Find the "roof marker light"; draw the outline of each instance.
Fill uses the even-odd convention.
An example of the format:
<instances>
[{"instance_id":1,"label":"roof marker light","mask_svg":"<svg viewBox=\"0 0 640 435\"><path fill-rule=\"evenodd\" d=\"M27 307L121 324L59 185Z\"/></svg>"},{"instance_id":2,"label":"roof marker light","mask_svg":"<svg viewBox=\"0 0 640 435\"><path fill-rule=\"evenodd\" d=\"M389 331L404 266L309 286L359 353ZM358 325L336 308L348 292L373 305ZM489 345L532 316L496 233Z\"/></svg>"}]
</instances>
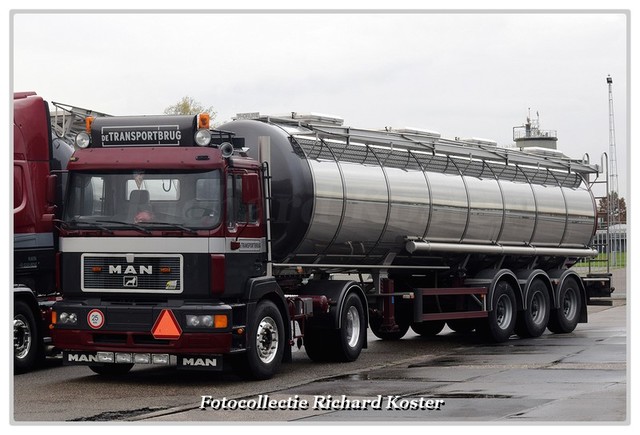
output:
<instances>
[{"instance_id":1,"label":"roof marker light","mask_svg":"<svg viewBox=\"0 0 640 435\"><path fill-rule=\"evenodd\" d=\"M92 116L87 116L85 119L85 129L87 133L91 133L91 125L95 118Z\"/></svg>"},{"instance_id":2,"label":"roof marker light","mask_svg":"<svg viewBox=\"0 0 640 435\"><path fill-rule=\"evenodd\" d=\"M210 127L210 115L207 113L201 113L197 115L198 124L198 128L201 129L207 129L207 131Z\"/></svg>"}]
</instances>

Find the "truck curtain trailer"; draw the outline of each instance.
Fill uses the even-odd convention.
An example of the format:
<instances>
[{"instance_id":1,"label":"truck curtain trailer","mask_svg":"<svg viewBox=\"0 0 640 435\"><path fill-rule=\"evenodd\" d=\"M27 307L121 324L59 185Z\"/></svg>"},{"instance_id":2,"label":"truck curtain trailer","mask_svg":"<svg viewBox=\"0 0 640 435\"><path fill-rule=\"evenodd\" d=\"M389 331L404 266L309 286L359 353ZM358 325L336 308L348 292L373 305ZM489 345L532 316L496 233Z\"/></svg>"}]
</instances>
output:
<instances>
[{"instance_id":1,"label":"truck curtain trailer","mask_svg":"<svg viewBox=\"0 0 640 435\"><path fill-rule=\"evenodd\" d=\"M378 338L401 339L409 328L424 336L439 334L446 322L454 331L477 331L493 342L504 342L514 334L535 338L546 330L565 334L587 319L588 296L582 278L570 268L578 259L598 254L590 245L596 224L596 205L588 182L599 170L587 162L539 156L478 141L448 140L433 132L411 129L377 131L344 127L340 118L292 113L283 117L245 116L211 130L208 115L95 118L78 137L79 148L69 161L67 193L60 242L63 300L55 303L51 335L66 364L85 364L98 374L125 374L135 364L177 364L178 368L219 370L228 365L253 378L262 379L274 376L283 360L291 359L291 345L303 346L311 360L354 361L366 346L367 324Z\"/></svg>"}]
</instances>

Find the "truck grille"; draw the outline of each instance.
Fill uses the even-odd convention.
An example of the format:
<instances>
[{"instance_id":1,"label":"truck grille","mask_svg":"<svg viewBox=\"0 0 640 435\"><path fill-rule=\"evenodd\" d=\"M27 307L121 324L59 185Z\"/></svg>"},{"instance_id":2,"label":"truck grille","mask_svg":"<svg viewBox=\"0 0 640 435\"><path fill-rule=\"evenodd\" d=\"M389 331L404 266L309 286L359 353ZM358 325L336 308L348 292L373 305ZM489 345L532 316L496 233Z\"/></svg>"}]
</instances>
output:
<instances>
[{"instance_id":1,"label":"truck grille","mask_svg":"<svg viewBox=\"0 0 640 435\"><path fill-rule=\"evenodd\" d=\"M161 292L166 293L181 293L183 288L182 276L183 260L182 255L140 254L82 254L82 290L86 292L111 291L139 293Z\"/></svg>"}]
</instances>

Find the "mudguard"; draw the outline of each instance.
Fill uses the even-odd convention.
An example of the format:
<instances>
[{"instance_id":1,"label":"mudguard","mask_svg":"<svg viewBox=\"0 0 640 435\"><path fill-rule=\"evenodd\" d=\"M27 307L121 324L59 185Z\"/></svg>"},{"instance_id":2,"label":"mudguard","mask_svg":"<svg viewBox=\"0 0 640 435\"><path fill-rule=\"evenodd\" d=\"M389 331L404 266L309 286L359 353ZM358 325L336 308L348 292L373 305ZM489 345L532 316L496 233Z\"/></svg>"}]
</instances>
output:
<instances>
[{"instance_id":1,"label":"mudguard","mask_svg":"<svg viewBox=\"0 0 640 435\"><path fill-rule=\"evenodd\" d=\"M313 317L309 320L316 327L331 329L340 329L341 316L340 315L344 301L348 293L353 292L357 294L361 301L364 309L365 319L368 325L368 306L366 298L358 282L352 281L324 280L310 280L299 292L301 296L308 295L318 296L323 295L329 299L330 310L327 316L320 317L320 316Z\"/></svg>"},{"instance_id":2,"label":"mudguard","mask_svg":"<svg viewBox=\"0 0 640 435\"><path fill-rule=\"evenodd\" d=\"M487 301L487 307L493 307L493 298L495 286L500 280L505 279L511 283L514 289L517 305L517 310L523 310L523 292L516 276L510 269L484 269L472 278L465 280L465 286L485 286L488 288Z\"/></svg>"},{"instance_id":3,"label":"mudguard","mask_svg":"<svg viewBox=\"0 0 640 435\"><path fill-rule=\"evenodd\" d=\"M519 283L522 289L523 300L522 303L522 309L527 310L527 299L530 289L531 284L534 279L541 279L546 285L549 292L550 299L553 298L553 286L551 280L546 272L540 269L524 269L517 271L516 275Z\"/></svg>"}]
</instances>

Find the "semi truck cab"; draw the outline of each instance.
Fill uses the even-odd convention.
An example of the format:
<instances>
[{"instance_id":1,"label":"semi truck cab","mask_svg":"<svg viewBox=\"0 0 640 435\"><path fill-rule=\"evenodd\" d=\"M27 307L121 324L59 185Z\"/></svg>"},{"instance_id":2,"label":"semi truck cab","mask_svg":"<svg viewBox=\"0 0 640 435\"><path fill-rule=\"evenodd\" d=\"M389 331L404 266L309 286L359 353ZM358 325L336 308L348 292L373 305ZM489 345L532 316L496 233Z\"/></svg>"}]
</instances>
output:
<instances>
[{"instance_id":1,"label":"semi truck cab","mask_svg":"<svg viewBox=\"0 0 640 435\"><path fill-rule=\"evenodd\" d=\"M270 375L282 356L285 338L283 324L286 307L282 293L272 282L265 281L265 236L258 162L233 151L242 148L242 141L227 132L210 130L208 116L194 116L96 118L78 140L79 149L70 160L65 213L61 222L61 275L66 299L56 304L53 334L56 345L64 351L65 363L85 363L98 373L124 373L135 363L176 363L180 367L223 368L222 356L247 352L247 334L258 334L261 338L252 344L261 348L250 369L258 378ZM249 321L257 310L267 313L255 324Z\"/></svg>"}]
</instances>

